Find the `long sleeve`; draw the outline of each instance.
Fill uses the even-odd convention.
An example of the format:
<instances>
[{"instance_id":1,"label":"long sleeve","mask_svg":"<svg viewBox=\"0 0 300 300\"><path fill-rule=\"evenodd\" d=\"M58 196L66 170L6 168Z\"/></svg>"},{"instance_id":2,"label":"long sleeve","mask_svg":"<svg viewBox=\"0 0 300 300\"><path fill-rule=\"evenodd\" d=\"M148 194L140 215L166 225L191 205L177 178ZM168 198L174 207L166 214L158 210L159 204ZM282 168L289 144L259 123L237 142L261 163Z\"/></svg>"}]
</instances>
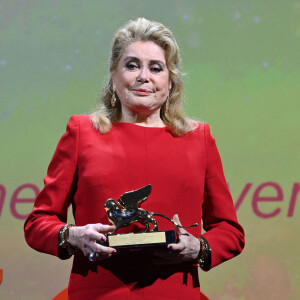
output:
<instances>
[{"instance_id":1,"label":"long sleeve","mask_svg":"<svg viewBox=\"0 0 300 300\"><path fill-rule=\"evenodd\" d=\"M224 175L221 160L214 139L210 133L209 127L206 123L205 128L205 138L207 154L207 167L205 177L205 185L203 209L203 227L206 232L202 235L208 240L211 250L211 268L239 254L244 247L245 242L244 237L244 230L238 222L231 195L228 189Z\"/></svg>"},{"instance_id":2,"label":"long sleeve","mask_svg":"<svg viewBox=\"0 0 300 300\"><path fill-rule=\"evenodd\" d=\"M72 116L68 123L67 130L60 140L57 147L48 169L47 175L44 179L44 187L36 199L32 213L28 217L24 225L25 234L25 238L29 246L38 251L54 255L63 259L68 258L63 250L57 246L57 236L60 229L67 222L67 211L69 206L73 199L76 188L77 177L76 179L79 131L79 124L76 116Z\"/></svg>"}]
</instances>

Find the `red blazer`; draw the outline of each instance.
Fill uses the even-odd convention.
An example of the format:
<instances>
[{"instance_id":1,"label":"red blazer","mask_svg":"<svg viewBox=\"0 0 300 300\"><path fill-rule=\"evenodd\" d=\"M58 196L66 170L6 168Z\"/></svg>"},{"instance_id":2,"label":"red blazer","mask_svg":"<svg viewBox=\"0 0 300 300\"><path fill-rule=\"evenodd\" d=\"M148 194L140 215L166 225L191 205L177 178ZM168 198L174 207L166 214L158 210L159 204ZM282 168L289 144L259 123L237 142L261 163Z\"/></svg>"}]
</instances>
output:
<instances>
[{"instance_id":1,"label":"red blazer","mask_svg":"<svg viewBox=\"0 0 300 300\"><path fill-rule=\"evenodd\" d=\"M45 186L37 198L32 212L25 222L25 237L28 244L36 250L57 256L63 259L67 258L64 253L57 245L57 235L59 230L67 221L67 209L72 205L76 225L80 226L92 223L109 223L103 205L108 198L118 199L124 192L137 189L148 184L152 184L152 192L147 200L142 205L146 210L161 213L171 217L177 212L184 227L203 220L204 236L208 241L212 250L211 268L239 254L244 246L244 232L237 220L232 199L225 180L219 155L214 138L210 135L209 125L200 123L197 129L181 137L173 137L168 128L150 128L127 123L114 123L109 133L103 135L92 127L89 116L72 116L68 124L67 130L60 140L44 180ZM199 299L200 292L197 267L190 263L160 267L151 263L151 253L145 254L133 253L123 256L119 254L102 262L90 262L79 251L74 257L69 286L69 299L110 299L115 296L133 299L184 299ZM175 229L171 222L156 216L160 230ZM201 236L201 226L188 230L196 236ZM134 223L128 230L139 231L141 226Z\"/></svg>"}]
</instances>

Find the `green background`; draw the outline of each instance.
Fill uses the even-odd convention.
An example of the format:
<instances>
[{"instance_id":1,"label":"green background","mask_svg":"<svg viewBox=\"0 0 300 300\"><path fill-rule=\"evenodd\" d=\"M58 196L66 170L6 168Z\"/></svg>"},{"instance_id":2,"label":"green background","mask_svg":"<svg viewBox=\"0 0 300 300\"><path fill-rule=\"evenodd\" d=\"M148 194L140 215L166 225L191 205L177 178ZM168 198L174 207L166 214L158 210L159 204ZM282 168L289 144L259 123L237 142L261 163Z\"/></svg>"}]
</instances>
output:
<instances>
[{"instance_id":1,"label":"green background","mask_svg":"<svg viewBox=\"0 0 300 300\"><path fill-rule=\"evenodd\" d=\"M0 0L0 8L0 183L6 190L0 221L0 267L3 271L3 281L0 287L0 299L51 299L67 286L71 261L61 261L54 257L35 252L26 245L23 236L23 221L12 217L10 204L13 193L22 184L30 183L42 188L42 180L59 139L65 130L66 124L71 115L91 112L95 109L98 97L108 72L108 61L111 41L114 31L128 21L141 16L161 22L171 29L177 38L182 53L187 113L190 117L209 123L220 151L227 180L235 203L247 183L252 184L237 212L238 217L246 232L246 248L240 256L213 269L207 273L200 272L201 291L212 299L300 299L299 274L299 203L297 198L293 216L287 217L293 185L299 183L300 155L299 121L300 69L300 1L283 0L173 1L110 1ZM262 218L255 214L252 207L253 195L258 186L266 182L276 182L283 189L283 199L279 202L259 203L259 211L269 213L280 207L280 213L272 218ZM30 212L33 204L19 204L16 211L25 214ZM270 187L261 192L261 196L276 197L276 191ZM28 188L19 195L25 198L35 197L33 191Z\"/></svg>"}]
</instances>

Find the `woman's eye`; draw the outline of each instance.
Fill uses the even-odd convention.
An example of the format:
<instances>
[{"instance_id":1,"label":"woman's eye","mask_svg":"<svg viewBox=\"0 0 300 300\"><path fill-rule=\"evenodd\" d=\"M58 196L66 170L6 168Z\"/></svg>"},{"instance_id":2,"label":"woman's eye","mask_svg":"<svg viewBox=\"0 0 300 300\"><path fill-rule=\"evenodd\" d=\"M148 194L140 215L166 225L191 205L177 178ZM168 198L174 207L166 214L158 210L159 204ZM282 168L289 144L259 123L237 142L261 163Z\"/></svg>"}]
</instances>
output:
<instances>
[{"instance_id":1,"label":"woman's eye","mask_svg":"<svg viewBox=\"0 0 300 300\"><path fill-rule=\"evenodd\" d=\"M161 66L157 65L153 66L150 68L151 72L156 73L158 73L162 71L163 70Z\"/></svg>"},{"instance_id":2,"label":"woman's eye","mask_svg":"<svg viewBox=\"0 0 300 300\"><path fill-rule=\"evenodd\" d=\"M130 70L134 70L134 69L138 68L138 65L134 63L128 63L126 66L126 68Z\"/></svg>"}]
</instances>

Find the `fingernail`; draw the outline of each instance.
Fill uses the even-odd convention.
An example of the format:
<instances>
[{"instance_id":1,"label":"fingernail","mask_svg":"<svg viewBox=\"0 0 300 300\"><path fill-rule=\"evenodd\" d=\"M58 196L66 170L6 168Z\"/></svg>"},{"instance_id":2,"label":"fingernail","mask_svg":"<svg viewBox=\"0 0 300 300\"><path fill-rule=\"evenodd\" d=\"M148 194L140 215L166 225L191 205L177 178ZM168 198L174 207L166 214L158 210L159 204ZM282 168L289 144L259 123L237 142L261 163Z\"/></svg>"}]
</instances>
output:
<instances>
[{"instance_id":1,"label":"fingernail","mask_svg":"<svg viewBox=\"0 0 300 300\"><path fill-rule=\"evenodd\" d=\"M113 250L112 254L117 254L117 251L115 250Z\"/></svg>"},{"instance_id":2,"label":"fingernail","mask_svg":"<svg viewBox=\"0 0 300 300\"><path fill-rule=\"evenodd\" d=\"M170 245L169 244L168 249L173 249L173 247L174 246Z\"/></svg>"}]
</instances>

